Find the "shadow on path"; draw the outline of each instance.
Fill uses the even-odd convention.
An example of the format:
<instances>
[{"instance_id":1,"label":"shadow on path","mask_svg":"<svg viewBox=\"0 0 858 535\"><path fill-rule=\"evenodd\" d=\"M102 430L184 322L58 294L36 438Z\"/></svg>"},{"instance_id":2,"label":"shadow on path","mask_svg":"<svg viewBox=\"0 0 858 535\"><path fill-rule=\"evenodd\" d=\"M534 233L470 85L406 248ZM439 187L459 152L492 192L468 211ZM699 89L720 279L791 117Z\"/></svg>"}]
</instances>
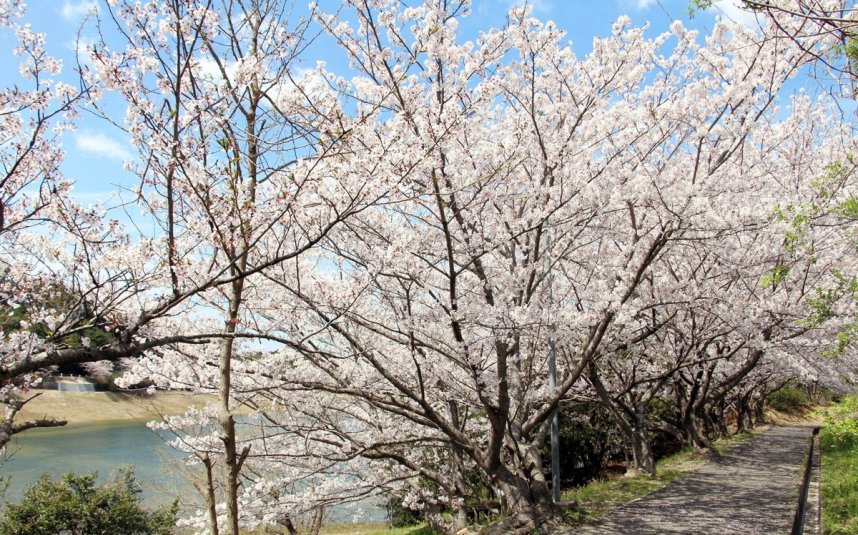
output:
<instances>
[{"instance_id":1,"label":"shadow on path","mask_svg":"<svg viewBox=\"0 0 858 535\"><path fill-rule=\"evenodd\" d=\"M769 534L788 533L791 526L800 484L804 457L813 428L805 425L774 428L726 452L700 469L639 500L616 509L606 518L595 524L578 528L567 534L707 534Z\"/></svg>"}]
</instances>

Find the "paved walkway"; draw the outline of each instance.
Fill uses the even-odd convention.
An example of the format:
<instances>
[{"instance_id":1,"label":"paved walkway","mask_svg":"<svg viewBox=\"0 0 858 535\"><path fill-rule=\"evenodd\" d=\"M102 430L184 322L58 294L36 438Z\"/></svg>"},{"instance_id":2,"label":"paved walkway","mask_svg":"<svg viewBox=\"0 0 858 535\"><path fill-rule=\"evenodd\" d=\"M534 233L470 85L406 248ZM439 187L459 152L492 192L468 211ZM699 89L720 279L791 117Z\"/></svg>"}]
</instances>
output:
<instances>
[{"instance_id":1,"label":"paved walkway","mask_svg":"<svg viewBox=\"0 0 858 535\"><path fill-rule=\"evenodd\" d=\"M717 459L646 497L619 508L597 524L579 527L568 533L589 535L604 534L644 535L652 534L784 534L789 532L793 519L805 456L813 428L805 426L775 427L747 442L730 449Z\"/></svg>"}]
</instances>

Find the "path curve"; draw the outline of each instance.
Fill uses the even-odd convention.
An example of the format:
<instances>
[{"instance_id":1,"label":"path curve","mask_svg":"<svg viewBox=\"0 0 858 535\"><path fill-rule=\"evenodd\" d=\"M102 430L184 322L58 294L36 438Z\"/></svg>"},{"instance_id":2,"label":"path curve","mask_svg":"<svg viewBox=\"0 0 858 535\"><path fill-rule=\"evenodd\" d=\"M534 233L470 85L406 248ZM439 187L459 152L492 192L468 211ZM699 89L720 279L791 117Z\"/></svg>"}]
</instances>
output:
<instances>
[{"instance_id":1,"label":"path curve","mask_svg":"<svg viewBox=\"0 0 858 535\"><path fill-rule=\"evenodd\" d=\"M785 426L773 428L727 451L701 468L641 499L625 505L609 513L609 517L595 524L579 527L565 534L601 535L606 534L771 534L788 533L792 524L805 457L813 427L807 426Z\"/></svg>"}]
</instances>

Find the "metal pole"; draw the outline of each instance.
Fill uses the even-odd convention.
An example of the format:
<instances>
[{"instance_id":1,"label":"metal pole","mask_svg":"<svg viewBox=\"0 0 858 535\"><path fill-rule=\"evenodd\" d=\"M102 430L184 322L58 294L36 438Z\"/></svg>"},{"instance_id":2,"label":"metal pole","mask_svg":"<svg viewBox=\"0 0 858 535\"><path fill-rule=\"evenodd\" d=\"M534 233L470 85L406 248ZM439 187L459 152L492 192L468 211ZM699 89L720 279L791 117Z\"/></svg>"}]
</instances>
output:
<instances>
[{"instance_id":1,"label":"metal pole","mask_svg":"<svg viewBox=\"0 0 858 535\"><path fill-rule=\"evenodd\" d=\"M554 503L558 503L561 499L560 476L559 428L559 417L558 410L556 407L553 412L550 429L552 488L552 495ZM556 387L556 350L555 329L552 324L549 339L549 357L548 361L549 385L552 392Z\"/></svg>"},{"instance_id":2,"label":"metal pole","mask_svg":"<svg viewBox=\"0 0 858 535\"><path fill-rule=\"evenodd\" d=\"M552 483L552 497L554 503L559 503L561 499L560 474L559 431L559 416L557 407L554 408L552 415L550 430L551 463ZM549 337L548 342L549 346L548 363L549 387L552 392L556 389L557 379L556 348L556 326L553 320L553 285L554 275L550 272L548 280L549 287L548 292L549 314L551 318L551 322L549 326ZM547 232L545 237L548 238Z\"/></svg>"}]
</instances>

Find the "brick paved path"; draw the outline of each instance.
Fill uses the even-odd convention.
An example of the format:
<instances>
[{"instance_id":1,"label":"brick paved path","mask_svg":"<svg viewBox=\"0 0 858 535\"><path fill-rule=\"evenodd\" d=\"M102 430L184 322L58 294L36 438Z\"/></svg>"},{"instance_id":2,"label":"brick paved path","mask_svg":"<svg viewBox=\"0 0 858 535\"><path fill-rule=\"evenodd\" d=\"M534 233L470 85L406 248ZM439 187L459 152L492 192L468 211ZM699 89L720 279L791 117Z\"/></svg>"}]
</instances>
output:
<instances>
[{"instance_id":1,"label":"brick paved path","mask_svg":"<svg viewBox=\"0 0 858 535\"><path fill-rule=\"evenodd\" d=\"M805 456L813 428L805 426L787 426L773 428L747 442L730 449L717 459L646 497L616 509L608 517L593 525L579 527L567 533L591 535L602 534L642 535L649 534L788 534L792 524Z\"/></svg>"}]
</instances>

